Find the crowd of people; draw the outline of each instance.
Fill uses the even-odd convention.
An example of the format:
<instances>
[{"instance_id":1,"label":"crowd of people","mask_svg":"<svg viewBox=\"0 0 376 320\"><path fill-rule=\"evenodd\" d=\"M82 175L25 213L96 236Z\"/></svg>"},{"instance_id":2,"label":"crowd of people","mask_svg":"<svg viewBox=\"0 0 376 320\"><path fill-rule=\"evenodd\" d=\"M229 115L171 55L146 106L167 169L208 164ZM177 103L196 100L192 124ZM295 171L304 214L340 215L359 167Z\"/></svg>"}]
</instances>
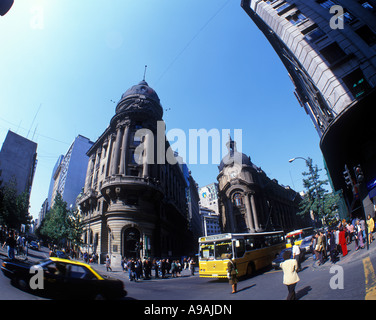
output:
<instances>
[{"instance_id":1,"label":"crowd of people","mask_svg":"<svg viewBox=\"0 0 376 320\"><path fill-rule=\"evenodd\" d=\"M8 229L7 227L0 226L0 244L3 249L6 245L7 251L7 255L9 259L15 259L16 256L22 256L26 258L28 257L29 239L25 235L12 229ZM38 241L38 245L40 248L40 244Z\"/></svg>"},{"instance_id":2,"label":"crowd of people","mask_svg":"<svg viewBox=\"0 0 376 320\"><path fill-rule=\"evenodd\" d=\"M369 244L373 242L373 234L375 223L372 217L368 215L367 220L361 219L354 219L350 221L343 220L337 224L334 228L330 228L326 231L319 231L312 237L311 244L312 251L314 255L313 258L320 265L324 264L329 258L332 263L336 263L340 259L339 256L342 255L342 257L346 256L348 253L347 245L355 241L355 251L362 249L364 249L367 242L367 234Z\"/></svg>"},{"instance_id":3,"label":"crowd of people","mask_svg":"<svg viewBox=\"0 0 376 320\"><path fill-rule=\"evenodd\" d=\"M155 279L159 278L163 279L169 277L180 277L182 270L190 269L191 275L194 275L195 269L195 262L193 258L183 258L182 260L176 259L172 260L167 258L168 259L154 259L146 258L142 259L138 258L122 258L121 265L123 272L127 272L130 281L137 281L142 279L149 280L154 276ZM106 267L107 271L112 271L110 264L109 258L107 255L106 262Z\"/></svg>"}]
</instances>

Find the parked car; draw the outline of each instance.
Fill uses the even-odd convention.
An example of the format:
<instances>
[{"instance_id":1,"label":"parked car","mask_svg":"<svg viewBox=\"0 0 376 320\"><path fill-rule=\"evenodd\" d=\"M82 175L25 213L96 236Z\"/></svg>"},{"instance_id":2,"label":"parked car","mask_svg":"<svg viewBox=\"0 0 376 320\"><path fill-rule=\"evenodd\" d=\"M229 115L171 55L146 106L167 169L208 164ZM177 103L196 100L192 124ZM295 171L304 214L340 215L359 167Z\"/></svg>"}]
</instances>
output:
<instances>
[{"instance_id":1,"label":"parked car","mask_svg":"<svg viewBox=\"0 0 376 320\"><path fill-rule=\"evenodd\" d=\"M290 247L291 248L286 248L281 251L276 258L272 261L272 265L275 270L276 268L276 270L280 268L280 264L286 260L283 257L284 252L289 251L291 252L291 259L292 257L292 248ZM300 262L304 261L305 259L305 249L301 249L300 252Z\"/></svg>"},{"instance_id":2,"label":"parked car","mask_svg":"<svg viewBox=\"0 0 376 320\"><path fill-rule=\"evenodd\" d=\"M122 281L101 275L89 265L78 261L67 260L55 257L50 258L34 265L18 260L5 260L2 264L1 269L5 276L11 279L12 283L17 286L26 291L35 292L35 294L59 299L69 298L70 299L118 299L124 297L127 293L124 289L124 285ZM37 276L36 272L30 269L33 267L37 269L43 271L43 280L42 289L39 282L36 290L30 283L33 276Z\"/></svg>"},{"instance_id":3,"label":"parked car","mask_svg":"<svg viewBox=\"0 0 376 320\"><path fill-rule=\"evenodd\" d=\"M305 253L311 253L312 251L311 244L312 236L307 236L309 237L304 238L301 243L300 248L301 250L305 250Z\"/></svg>"},{"instance_id":4,"label":"parked car","mask_svg":"<svg viewBox=\"0 0 376 320\"><path fill-rule=\"evenodd\" d=\"M39 247L37 242L35 241L31 241L28 246L29 248L35 250L39 250Z\"/></svg>"}]
</instances>

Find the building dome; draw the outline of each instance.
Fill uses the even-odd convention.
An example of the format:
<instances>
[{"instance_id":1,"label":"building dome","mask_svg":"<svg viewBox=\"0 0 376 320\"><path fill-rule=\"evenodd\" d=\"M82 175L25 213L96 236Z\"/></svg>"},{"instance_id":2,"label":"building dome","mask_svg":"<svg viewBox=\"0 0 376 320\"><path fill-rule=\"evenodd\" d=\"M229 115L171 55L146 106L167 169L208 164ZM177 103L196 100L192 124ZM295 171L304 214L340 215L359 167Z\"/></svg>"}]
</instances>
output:
<instances>
[{"instance_id":1,"label":"building dome","mask_svg":"<svg viewBox=\"0 0 376 320\"><path fill-rule=\"evenodd\" d=\"M252 166L252 161L251 163L250 157L243 153L237 151L236 148L236 142L231 139L231 137L229 137L229 141L226 145L229 150L228 154L222 159L220 164L218 167L219 171L223 170L225 166L229 166L234 164L247 165Z\"/></svg>"},{"instance_id":2,"label":"building dome","mask_svg":"<svg viewBox=\"0 0 376 320\"><path fill-rule=\"evenodd\" d=\"M125 99L128 97L135 95L143 95L150 99L160 103L160 100L156 92L150 87L146 81L142 80L142 81L128 89L121 97L121 100Z\"/></svg>"}]
</instances>

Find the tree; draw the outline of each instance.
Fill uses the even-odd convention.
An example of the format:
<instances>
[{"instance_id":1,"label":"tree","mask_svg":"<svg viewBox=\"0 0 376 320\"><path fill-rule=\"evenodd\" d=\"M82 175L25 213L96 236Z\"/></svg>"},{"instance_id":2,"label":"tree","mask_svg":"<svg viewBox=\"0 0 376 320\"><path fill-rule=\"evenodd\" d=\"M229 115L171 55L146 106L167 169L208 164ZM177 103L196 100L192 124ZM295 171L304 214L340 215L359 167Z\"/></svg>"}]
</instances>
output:
<instances>
[{"instance_id":1,"label":"tree","mask_svg":"<svg viewBox=\"0 0 376 320\"><path fill-rule=\"evenodd\" d=\"M318 219L323 219L326 221L333 216L336 212L338 207L337 204L339 199L338 195L329 192L323 187L328 184L328 180L320 180L319 172L323 169L319 169L317 165L312 165L312 160L313 159L309 158L306 160L306 164L309 170L308 172L303 172L302 175L307 178L303 178L303 185L305 189L305 194L301 203L300 204L300 215L310 214L312 218L316 221Z\"/></svg>"},{"instance_id":2,"label":"tree","mask_svg":"<svg viewBox=\"0 0 376 320\"><path fill-rule=\"evenodd\" d=\"M30 225L32 218L28 211L29 207L29 192L23 192L18 195L16 178L12 177L0 190L0 224L6 225L10 228L20 230L22 224L26 225Z\"/></svg>"},{"instance_id":3,"label":"tree","mask_svg":"<svg viewBox=\"0 0 376 320\"><path fill-rule=\"evenodd\" d=\"M50 211L47 213L44 221L40 231L41 234L48 237L52 242L61 246L65 246L68 239L69 233L69 224L68 220L69 212L67 208L67 203L63 199L60 193L57 193L54 204Z\"/></svg>"},{"instance_id":4,"label":"tree","mask_svg":"<svg viewBox=\"0 0 376 320\"><path fill-rule=\"evenodd\" d=\"M83 243L81 237L83 233L84 224L81 219L81 216L78 210L72 210L70 213L68 221L69 227L69 234L68 238L70 242L74 245L78 247Z\"/></svg>"},{"instance_id":5,"label":"tree","mask_svg":"<svg viewBox=\"0 0 376 320\"><path fill-rule=\"evenodd\" d=\"M38 231L41 235L48 238L52 242L62 247L66 247L68 243L78 246L82 244L81 237L83 230L83 224L78 210L68 210L67 204L63 199L60 193L57 193L55 198L53 207L51 209L46 215L45 219L42 221L42 225Z\"/></svg>"}]
</instances>

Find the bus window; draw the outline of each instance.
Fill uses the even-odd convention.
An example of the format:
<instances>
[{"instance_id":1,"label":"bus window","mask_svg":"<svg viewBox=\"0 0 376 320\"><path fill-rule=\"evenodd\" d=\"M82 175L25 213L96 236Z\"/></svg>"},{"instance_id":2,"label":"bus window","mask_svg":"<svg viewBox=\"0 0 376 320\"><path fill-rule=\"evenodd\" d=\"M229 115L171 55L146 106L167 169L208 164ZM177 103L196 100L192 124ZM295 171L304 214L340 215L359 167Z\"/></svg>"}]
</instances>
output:
<instances>
[{"instance_id":1,"label":"bus window","mask_svg":"<svg viewBox=\"0 0 376 320\"><path fill-rule=\"evenodd\" d=\"M235 243L235 250L236 254L235 258L239 258L243 256L245 252L245 247L244 240L242 239L238 240L236 240Z\"/></svg>"},{"instance_id":2,"label":"bus window","mask_svg":"<svg viewBox=\"0 0 376 320\"><path fill-rule=\"evenodd\" d=\"M246 251L250 251L254 249L253 237L247 237L245 240L245 247Z\"/></svg>"},{"instance_id":3,"label":"bus window","mask_svg":"<svg viewBox=\"0 0 376 320\"><path fill-rule=\"evenodd\" d=\"M220 241L215 243L215 258L218 259L228 259L228 255L231 254L232 254L232 242L227 240L228 241Z\"/></svg>"},{"instance_id":4,"label":"bus window","mask_svg":"<svg viewBox=\"0 0 376 320\"><path fill-rule=\"evenodd\" d=\"M200 249L200 258L204 260L209 260L209 259L213 260L214 258L214 244L201 244Z\"/></svg>"}]
</instances>

